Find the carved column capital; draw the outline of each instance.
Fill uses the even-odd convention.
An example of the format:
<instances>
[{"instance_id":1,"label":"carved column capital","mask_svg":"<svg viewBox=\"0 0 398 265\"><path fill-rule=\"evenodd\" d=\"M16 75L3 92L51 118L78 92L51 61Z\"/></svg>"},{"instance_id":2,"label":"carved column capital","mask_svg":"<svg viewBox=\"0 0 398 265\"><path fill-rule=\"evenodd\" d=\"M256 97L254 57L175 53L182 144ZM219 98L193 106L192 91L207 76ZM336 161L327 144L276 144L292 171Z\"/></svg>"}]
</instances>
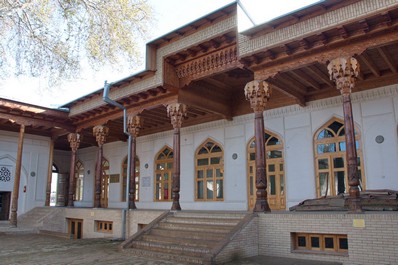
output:
<instances>
[{"instance_id":1,"label":"carved column capital","mask_svg":"<svg viewBox=\"0 0 398 265\"><path fill-rule=\"evenodd\" d=\"M102 146L106 141L106 137L107 137L109 132L109 128L105 126L101 125L96 125L98 126L93 127L93 134L96 138L96 140L99 146Z\"/></svg>"},{"instance_id":2,"label":"carved column capital","mask_svg":"<svg viewBox=\"0 0 398 265\"><path fill-rule=\"evenodd\" d=\"M68 141L72 150L72 152L76 152L79 147L80 143L81 139L82 141L82 136L78 133L69 133L67 136Z\"/></svg>"},{"instance_id":3,"label":"carved column capital","mask_svg":"<svg viewBox=\"0 0 398 265\"><path fill-rule=\"evenodd\" d=\"M360 69L359 65L356 59L352 57L341 57L334 59L328 64L328 68L330 79L336 83L336 87L340 90L341 94L350 94L353 87L354 87L356 78L359 76Z\"/></svg>"},{"instance_id":4,"label":"carved column capital","mask_svg":"<svg viewBox=\"0 0 398 265\"><path fill-rule=\"evenodd\" d=\"M129 115L127 118L127 129L130 134L134 137L137 137L139 134L141 128L143 128L143 119L141 116L137 115Z\"/></svg>"},{"instance_id":5,"label":"carved column capital","mask_svg":"<svg viewBox=\"0 0 398 265\"><path fill-rule=\"evenodd\" d=\"M185 104L179 103L172 103L174 104L169 104L167 107L167 111L168 117L172 118L171 119L171 122L173 126L173 128L181 128L182 123L182 119L187 115L187 107Z\"/></svg>"},{"instance_id":6,"label":"carved column capital","mask_svg":"<svg viewBox=\"0 0 398 265\"><path fill-rule=\"evenodd\" d=\"M250 101L251 108L256 112L263 112L269 99L271 94L271 89L272 91L270 84L264 81L256 80L250 81L252 82L247 83L244 89L244 91L246 99Z\"/></svg>"}]
</instances>

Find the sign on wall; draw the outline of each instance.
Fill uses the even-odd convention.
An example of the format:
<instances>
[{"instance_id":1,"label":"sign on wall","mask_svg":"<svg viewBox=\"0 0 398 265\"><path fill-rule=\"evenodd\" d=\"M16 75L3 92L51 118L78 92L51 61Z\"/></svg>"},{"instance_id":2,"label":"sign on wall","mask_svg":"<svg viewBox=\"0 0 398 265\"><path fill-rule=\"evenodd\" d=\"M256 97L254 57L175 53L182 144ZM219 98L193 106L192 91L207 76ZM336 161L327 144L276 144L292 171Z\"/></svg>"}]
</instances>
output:
<instances>
[{"instance_id":1,"label":"sign on wall","mask_svg":"<svg viewBox=\"0 0 398 265\"><path fill-rule=\"evenodd\" d=\"M10 182L12 179L12 167L10 166L0 165L0 182Z\"/></svg>"}]
</instances>

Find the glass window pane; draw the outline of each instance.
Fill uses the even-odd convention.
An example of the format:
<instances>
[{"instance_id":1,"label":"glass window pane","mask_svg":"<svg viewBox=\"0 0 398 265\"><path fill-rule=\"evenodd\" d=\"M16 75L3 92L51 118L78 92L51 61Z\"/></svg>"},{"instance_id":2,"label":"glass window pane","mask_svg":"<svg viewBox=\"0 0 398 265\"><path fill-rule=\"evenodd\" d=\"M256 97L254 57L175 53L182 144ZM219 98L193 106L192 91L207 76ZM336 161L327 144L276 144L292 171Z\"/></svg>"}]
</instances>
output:
<instances>
[{"instance_id":1,"label":"glass window pane","mask_svg":"<svg viewBox=\"0 0 398 265\"><path fill-rule=\"evenodd\" d=\"M173 158L173 152L170 152L168 156L169 159Z\"/></svg>"},{"instance_id":2,"label":"glass window pane","mask_svg":"<svg viewBox=\"0 0 398 265\"><path fill-rule=\"evenodd\" d=\"M348 242L347 238L339 238L339 249L348 250Z\"/></svg>"},{"instance_id":3,"label":"glass window pane","mask_svg":"<svg viewBox=\"0 0 398 265\"><path fill-rule=\"evenodd\" d=\"M284 193L284 175L280 175L280 194L283 195Z\"/></svg>"},{"instance_id":4,"label":"glass window pane","mask_svg":"<svg viewBox=\"0 0 398 265\"><path fill-rule=\"evenodd\" d=\"M212 178L213 176L213 170L211 169L207 169L206 172L206 177L208 178Z\"/></svg>"},{"instance_id":5,"label":"glass window pane","mask_svg":"<svg viewBox=\"0 0 398 265\"><path fill-rule=\"evenodd\" d=\"M279 170L282 171L284 170L284 164L282 163L280 164L279 165Z\"/></svg>"},{"instance_id":6,"label":"glass window pane","mask_svg":"<svg viewBox=\"0 0 398 265\"><path fill-rule=\"evenodd\" d=\"M325 237L325 249L334 249L334 238L332 237Z\"/></svg>"},{"instance_id":7,"label":"glass window pane","mask_svg":"<svg viewBox=\"0 0 398 265\"><path fill-rule=\"evenodd\" d=\"M216 189L217 199L223 199L223 180L217 180L216 183Z\"/></svg>"},{"instance_id":8,"label":"glass window pane","mask_svg":"<svg viewBox=\"0 0 398 265\"><path fill-rule=\"evenodd\" d=\"M254 177L252 176L250 176L250 180L249 185L250 185L249 192L251 196L254 195Z\"/></svg>"},{"instance_id":9,"label":"glass window pane","mask_svg":"<svg viewBox=\"0 0 398 265\"><path fill-rule=\"evenodd\" d=\"M298 247L306 247L306 237L304 236L298 236L297 239L297 243Z\"/></svg>"},{"instance_id":10,"label":"glass window pane","mask_svg":"<svg viewBox=\"0 0 398 265\"><path fill-rule=\"evenodd\" d=\"M282 151L278 150L274 150L272 151L267 151L267 157L270 158L282 158Z\"/></svg>"},{"instance_id":11,"label":"glass window pane","mask_svg":"<svg viewBox=\"0 0 398 265\"><path fill-rule=\"evenodd\" d=\"M170 195L170 190L168 184L169 183L164 183L163 196L164 199L167 200L172 197Z\"/></svg>"},{"instance_id":12,"label":"glass window pane","mask_svg":"<svg viewBox=\"0 0 398 265\"><path fill-rule=\"evenodd\" d=\"M276 195L276 186L275 179L275 175L271 175L269 176L270 184L270 195Z\"/></svg>"},{"instance_id":13,"label":"glass window pane","mask_svg":"<svg viewBox=\"0 0 398 265\"><path fill-rule=\"evenodd\" d=\"M172 169L173 168L173 164L174 163L170 162L168 163L167 164L167 169Z\"/></svg>"},{"instance_id":14,"label":"glass window pane","mask_svg":"<svg viewBox=\"0 0 398 265\"><path fill-rule=\"evenodd\" d=\"M359 141L355 141L356 149L359 149L360 147Z\"/></svg>"},{"instance_id":15,"label":"glass window pane","mask_svg":"<svg viewBox=\"0 0 398 265\"><path fill-rule=\"evenodd\" d=\"M281 144L280 143L280 142L276 137L272 137L267 143L268 146L277 145Z\"/></svg>"},{"instance_id":16,"label":"glass window pane","mask_svg":"<svg viewBox=\"0 0 398 265\"><path fill-rule=\"evenodd\" d=\"M166 167L165 163L158 163L157 166L157 170L164 170Z\"/></svg>"},{"instance_id":17,"label":"glass window pane","mask_svg":"<svg viewBox=\"0 0 398 265\"><path fill-rule=\"evenodd\" d=\"M346 151L346 143L344 142L339 142L339 150L342 151Z\"/></svg>"},{"instance_id":18,"label":"glass window pane","mask_svg":"<svg viewBox=\"0 0 398 265\"><path fill-rule=\"evenodd\" d=\"M250 147L251 148L255 148L255 140L253 140L250 144L249 148Z\"/></svg>"},{"instance_id":19,"label":"glass window pane","mask_svg":"<svg viewBox=\"0 0 398 265\"><path fill-rule=\"evenodd\" d=\"M164 181L167 181L169 178L169 174L168 173L164 173Z\"/></svg>"},{"instance_id":20,"label":"glass window pane","mask_svg":"<svg viewBox=\"0 0 398 265\"><path fill-rule=\"evenodd\" d=\"M329 168L328 159L319 159L318 162L318 169L327 169Z\"/></svg>"},{"instance_id":21,"label":"glass window pane","mask_svg":"<svg viewBox=\"0 0 398 265\"><path fill-rule=\"evenodd\" d=\"M214 157L210 158L210 164L220 164L221 161L221 157Z\"/></svg>"},{"instance_id":22,"label":"glass window pane","mask_svg":"<svg viewBox=\"0 0 398 265\"><path fill-rule=\"evenodd\" d=\"M317 151L319 154L332 152L336 152L336 147L335 143L331 143L329 144L318 144L317 147Z\"/></svg>"},{"instance_id":23,"label":"glass window pane","mask_svg":"<svg viewBox=\"0 0 398 265\"><path fill-rule=\"evenodd\" d=\"M162 153L160 154L159 155L157 159L159 160L162 160L166 158L166 156Z\"/></svg>"},{"instance_id":24,"label":"glass window pane","mask_svg":"<svg viewBox=\"0 0 398 265\"><path fill-rule=\"evenodd\" d=\"M214 194L213 196L214 190L213 182L212 180L208 180L206 184L207 192L207 199L213 199L213 198Z\"/></svg>"},{"instance_id":25,"label":"glass window pane","mask_svg":"<svg viewBox=\"0 0 398 265\"><path fill-rule=\"evenodd\" d=\"M319 173L320 189L320 196L325 196L327 191L329 190L327 183L328 181L329 173Z\"/></svg>"},{"instance_id":26,"label":"glass window pane","mask_svg":"<svg viewBox=\"0 0 398 265\"><path fill-rule=\"evenodd\" d=\"M213 153L222 152L222 149L217 145L213 147L212 152Z\"/></svg>"},{"instance_id":27,"label":"glass window pane","mask_svg":"<svg viewBox=\"0 0 398 265\"><path fill-rule=\"evenodd\" d=\"M201 158L203 159L198 159L197 161L197 165L200 166L208 165L209 163L208 158Z\"/></svg>"},{"instance_id":28,"label":"glass window pane","mask_svg":"<svg viewBox=\"0 0 398 265\"><path fill-rule=\"evenodd\" d=\"M273 164L268 164L268 172L275 172L275 165Z\"/></svg>"},{"instance_id":29,"label":"glass window pane","mask_svg":"<svg viewBox=\"0 0 398 265\"><path fill-rule=\"evenodd\" d=\"M161 185L162 184L158 183L156 185L156 198L157 200L161 200Z\"/></svg>"},{"instance_id":30,"label":"glass window pane","mask_svg":"<svg viewBox=\"0 0 398 265\"><path fill-rule=\"evenodd\" d=\"M333 161L334 168L344 168L344 159L341 157L336 157L338 158L334 158Z\"/></svg>"},{"instance_id":31,"label":"glass window pane","mask_svg":"<svg viewBox=\"0 0 398 265\"><path fill-rule=\"evenodd\" d=\"M337 121L334 121L333 123L328 126L328 129L329 127L332 131L333 129L333 132L337 134L337 133L339 130L343 125L343 124Z\"/></svg>"},{"instance_id":32,"label":"glass window pane","mask_svg":"<svg viewBox=\"0 0 398 265\"><path fill-rule=\"evenodd\" d=\"M167 148L163 150L165 151L161 152L166 156L170 153L170 150L171 149Z\"/></svg>"},{"instance_id":33,"label":"glass window pane","mask_svg":"<svg viewBox=\"0 0 398 265\"><path fill-rule=\"evenodd\" d=\"M222 174L221 169L217 168L216 171L216 178L222 178L223 176L223 172Z\"/></svg>"},{"instance_id":34,"label":"glass window pane","mask_svg":"<svg viewBox=\"0 0 398 265\"><path fill-rule=\"evenodd\" d=\"M344 194L345 192L345 180L344 171L334 172L335 182L335 187L338 195L339 194Z\"/></svg>"},{"instance_id":35,"label":"glass window pane","mask_svg":"<svg viewBox=\"0 0 398 265\"><path fill-rule=\"evenodd\" d=\"M204 147L203 147L199 150L198 154L207 154L208 152L208 150Z\"/></svg>"},{"instance_id":36,"label":"glass window pane","mask_svg":"<svg viewBox=\"0 0 398 265\"><path fill-rule=\"evenodd\" d=\"M311 247L314 248L319 248L320 246L320 241L319 237L311 237Z\"/></svg>"},{"instance_id":37,"label":"glass window pane","mask_svg":"<svg viewBox=\"0 0 398 265\"><path fill-rule=\"evenodd\" d=\"M197 177L198 179L202 179L203 177L203 170L198 170L197 173Z\"/></svg>"},{"instance_id":38,"label":"glass window pane","mask_svg":"<svg viewBox=\"0 0 398 265\"><path fill-rule=\"evenodd\" d=\"M317 138L318 140L326 138L330 138L333 137L333 134L329 131L325 129L323 130L319 133L319 134Z\"/></svg>"},{"instance_id":39,"label":"glass window pane","mask_svg":"<svg viewBox=\"0 0 398 265\"><path fill-rule=\"evenodd\" d=\"M197 184L197 197L198 199L202 199L204 198L203 193L203 183L205 182L201 181L198 181Z\"/></svg>"},{"instance_id":40,"label":"glass window pane","mask_svg":"<svg viewBox=\"0 0 398 265\"><path fill-rule=\"evenodd\" d=\"M251 161L255 161L255 153L250 153L250 157L249 160Z\"/></svg>"},{"instance_id":41,"label":"glass window pane","mask_svg":"<svg viewBox=\"0 0 398 265\"><path fill-rule=\"evenodd\" d=\"M253 172L253 168L255 168L253 166L249 166L249 171L252 175Z\"/></svg>"}]
</instances>

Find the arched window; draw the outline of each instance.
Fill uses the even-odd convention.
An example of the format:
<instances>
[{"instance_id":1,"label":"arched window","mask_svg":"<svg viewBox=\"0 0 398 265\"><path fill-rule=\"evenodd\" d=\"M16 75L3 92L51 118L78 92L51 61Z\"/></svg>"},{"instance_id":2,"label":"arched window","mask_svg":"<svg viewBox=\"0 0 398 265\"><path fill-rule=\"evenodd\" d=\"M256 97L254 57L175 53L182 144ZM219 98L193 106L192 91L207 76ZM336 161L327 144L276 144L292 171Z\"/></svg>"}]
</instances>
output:
<instances>
[{"instance_id":1,"label":"arched window","mask_svg":"<svg viewBox=\"0 0 398 265\"><path fill-rule=\"evenodd\" d=\"M283 143L279 136L268 131L265 131L264 138L265 136L266 162L267 192L269 206L273 210L282 210L286 209L285 181L284 166ZM256 177L255 154L255 139L254 137L249 141L248 148L248 205L249 209L253 209L256 199Z\"/></svg>"},{"instance_id":2,"label":"arched window","mask_svg":"<svg viewBox=\"0 0 398 265\"><path fill-rule=\"evenodd\" d=\"M84 166L80 160L78 160L75 165L75 196L74 200L76 201L80 201L83 199L83 195L84 171Z\"/></svg>"},{"instance_id":3,"label":"arched window","mask_svg":"<svg viewBox=\"0 0 398 265\"><path fill-rule=\"evenodd\" d=\"M109 161L104 158L102 160L102 168L101 187L101 194L100 199L101 207L103 208L107 208L108 206L109 185L109 177L110 169L109 171L110 166L109 165Z\"/></svg>"},{"instance_id":4,"label":"arched window","mask_svg":"<svg viewBox=\"0 0 398 265\"><path fill-rule=\"evenodd\" d=\"M173 150L166 146L156 155L155 160L155 201L171 201L172 197L172 182L173 160Z\"/></svg>"},{"instance_id":5,"label":"arched window","mask_svg":"<svg viewBox=\"0 0 398 265\"><path fill-rule=\"evenodd\" d=\"M128 157L126 157L123 162L122 167L123 177L122 186L122 190L121 195L122 193L121 201L124 202L126 201L126 197L127 193L126 194L127 182L127 161ZM135 197L135 201L139 201L139 190L140 170L140 163L138 158L136 155L135 160L135 182L136 190Z\"/></svg>"},{"instance_id":6,"label":"arched window","mask_svg":"<svg viewBox=\"0 0 398 265\"><path fill-rule=\"evenodd\" d=\"M219 144L208 138L198 149L195 156L196 166L195 187L196 185L196 200L210 201L223 200L224 198L223 188L224 176L223 151Z\"/></svg>"},{"instance_id":7,"label":"arched window","mask_svg":"<svg viewBox=\"0 0 398 265\"><path fill-rule=\"evenodd\" d=\"M346 151L345 134L343 121L333 118L322 127L315 133L314 143L316 178L317 197L328 196L332 196L348 192L349 187L347 177ZM362 167L362 152L360 144L360 137L359 130L355 127L355 137L358 160L358 169L360 177L360 190L365 189L364 182L364 177Z\"/></svg>"}]
</instances>

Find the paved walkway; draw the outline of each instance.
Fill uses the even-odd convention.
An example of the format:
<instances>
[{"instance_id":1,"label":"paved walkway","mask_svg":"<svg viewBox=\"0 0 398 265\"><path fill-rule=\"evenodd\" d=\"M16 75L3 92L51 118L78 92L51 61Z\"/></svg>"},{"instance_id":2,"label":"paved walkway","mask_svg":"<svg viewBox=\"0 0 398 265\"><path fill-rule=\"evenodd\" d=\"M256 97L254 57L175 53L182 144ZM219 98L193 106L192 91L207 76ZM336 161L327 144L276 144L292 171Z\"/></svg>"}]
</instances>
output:
<instances>
[{"instance_id":1,"label":"paved walkway","mask_svg":"<svg viewBox=\"0 0 398 265\"><path fill-rule=\"evenodd\" d=\"M31 234L24 232L15 233L4 230L0 232L0 264L4 265L19 264L29 265L72 264L91 264L95 265L122 264L145 265L176 265L176 263L145 259L131 255L128 251L119 251L118 246L121 242L107 239L88 239L74 240L39 234ZM280 258L259 256L228 263L228 265L323 265L327 263L319 262Z\"/></svg>"}]
</instances>

